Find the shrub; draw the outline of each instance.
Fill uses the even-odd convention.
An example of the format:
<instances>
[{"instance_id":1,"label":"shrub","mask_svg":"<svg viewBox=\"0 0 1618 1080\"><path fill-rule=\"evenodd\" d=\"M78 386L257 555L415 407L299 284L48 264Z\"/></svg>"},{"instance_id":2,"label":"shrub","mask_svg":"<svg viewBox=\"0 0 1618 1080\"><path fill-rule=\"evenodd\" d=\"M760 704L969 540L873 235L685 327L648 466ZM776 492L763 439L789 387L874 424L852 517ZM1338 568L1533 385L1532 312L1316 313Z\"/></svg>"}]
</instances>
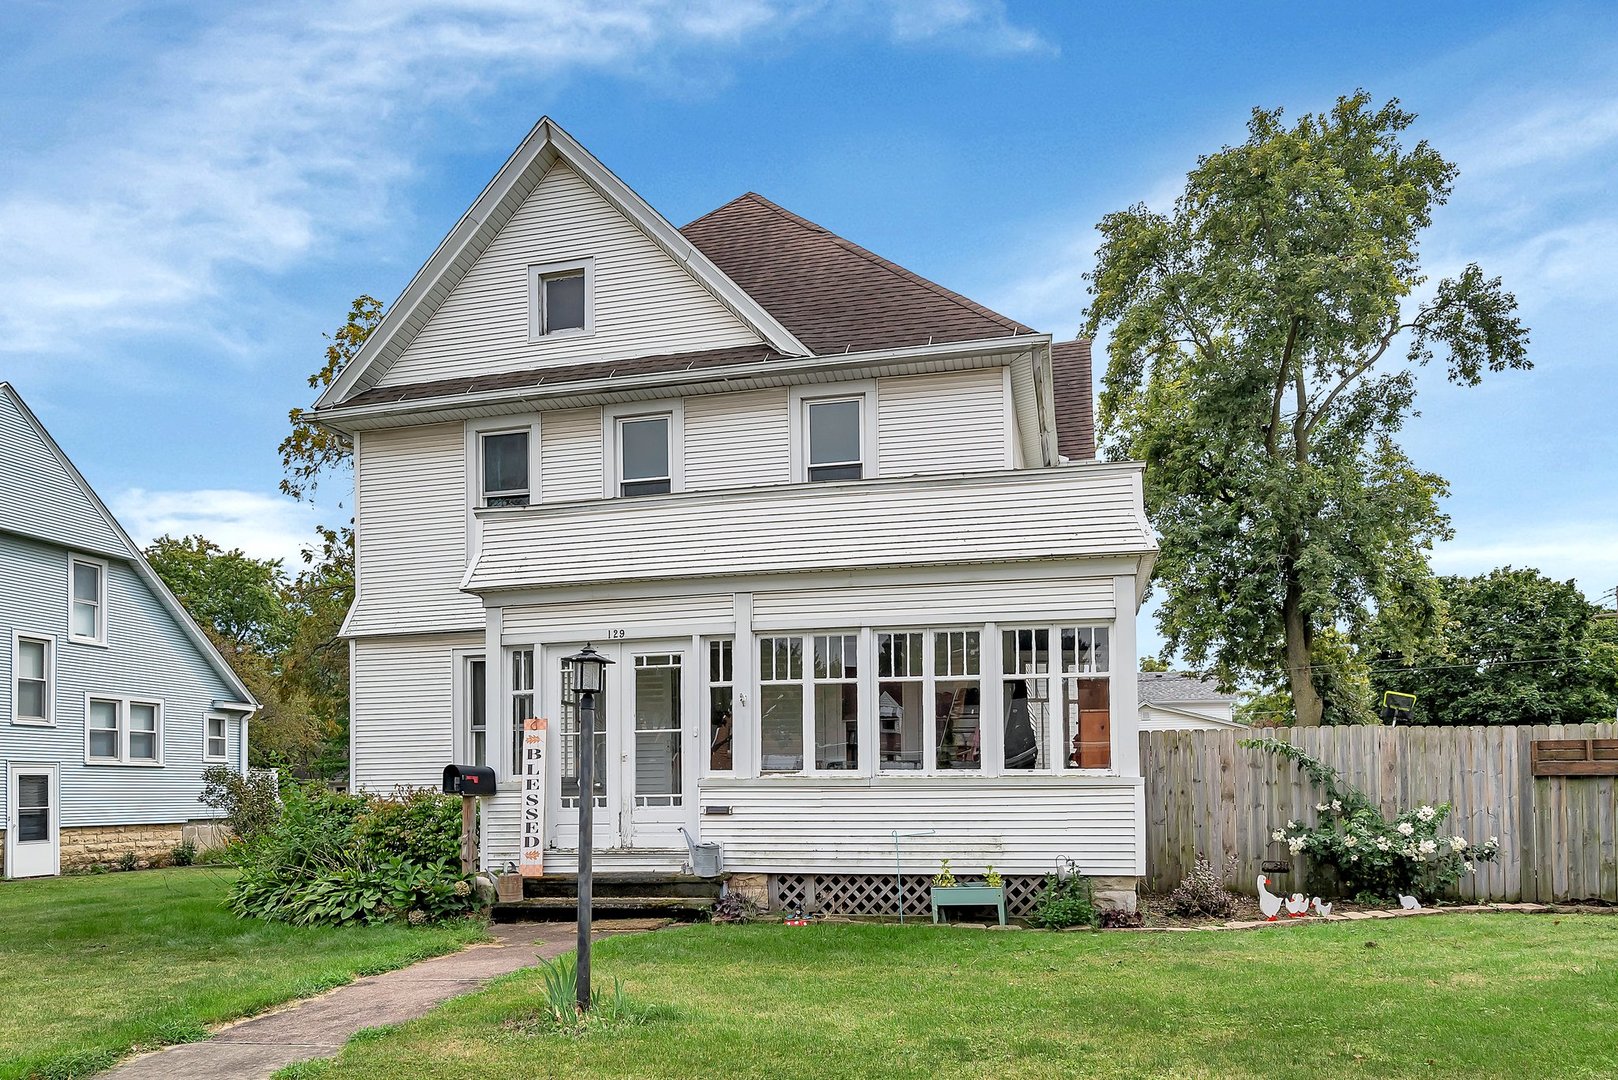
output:
<instances>
[{"instance_id":1,"label":"shrub","mask_svg":"<svg viewBox=\"0 0 1618 1080\"><path fill-rule=\"evenodd\" d=\"M394 797L333 793L317 785L289 785L283 793L280 816L253 841L238 848L241 871L230 892L230 906L239 914L304 925L382 922L402 918L414 925L466 913L475 903L471 882L459 872L459 801L427 792L396 792Z\"/></svg>"},{"instance_id":2,"label":"shrub","mask_svg":"<svg viewBox=\"0 0 1618 1080\"><path fill-rule=\"evenodd\" d=\"M1045 886L1029 919L1034 926L1049 929L1060 929L1083 925L1095 926L1098 922L1098 914L1094 904L1093 885L1087 877L1075 874L1062 878L1053 874L1046 877Z\"/></svg>"},{"instance_id":3,"label":"shrub","mask_svg":"<svg viewBox=\"0 0 1618 1080\"><path fill-rule=\"evenodd\" d=\"M179 844L173 847L170 852L170 861L175 866L181 867L193 865L196 861L197 853L197 847L194 841L188 840L182 840Z\"/></svg>"},{"instance_id":4,"label":"shrub","mask_svg":"<svg viewBox=\"0 0 1618 1080\"><path fill-rule=\"evenodd\" d=\"M139 864L139 858L137 852L132 849L122 854L118 859L117 864L117 869L125 872L137 870Z\"/></svg>"},{"instance_id":5,"label":"shrub","mask_svg":"<svg viewBox=\"0 0 1618 1080\"><path fill-rule=\"evenodd\" d=\"M1144 917L1137 911L1129 911L1119 908L1105 910L1099 913L1099 926L1103 929L1135 929L1144 926Z\"/></svg>"},{"instance_id":6,"label":"shrub","mask_svg":"<svg viewBox=\"0 0 1618 1080\"><path fill-rule=\"evenodd\" d=\"M203 785L199 800L204 805L224 811L227 822L242 841L251 843L278 820L280 811L279 780L275 773L254 770L245 776L224 765L213 765L202 772Z\"/></svg>"},{"instance_id":7,"label":"shrub","mask_svg":"<svg viewBox=\"0 0 1618 1080\"><path fill-rule=\"evenodd\" d=\"M1495 860L1500 844L1494 836L1480 846L1458 835L1439 835L1451 808L1448 804L1422 805L1388 820L1364 793L1344 785L1339 773L1293 744L1276 740L1244 740L1242 744L1292 761L1325 796L1316 807L1318 822L1313 827L1291 820L1271 834L1272 841L1286 844L1293 855L1306 854L1319 866L1329 868L1336 876L1339 894L1364 902L1394 902L1401 893L1429 897L1442 893L1462 877L1476 871L1476 864Z\"/></svg>"},{"instance_id":8,"label":"shrub","mask_svg":"<svg viewBox=\"0 0 1618 1080\"><path fill-rule=\"evenodd\" d=\"M1237 909L1238 899L1223 887L1221 876L1216 874L1211 863L1199 852L1191 872L1168 897L1168 908L1173 915L1190 918L1209 917L1229 918ZM1236 872L1238 860L1232 853L1226 858L1224 876L1228 877Z\"/></svg>"},{"instance_id":9,"label":"shrub","mask_svg":"<svg viewBox=\"0 0 1618 1080\"><path fill-rule=\"evenodd\" d=\"M710 911L710 920L715 923L744 923L758 918L762 913L760 905L748 896L734 890L727 890Z\"/></svg>"}]
</instances>

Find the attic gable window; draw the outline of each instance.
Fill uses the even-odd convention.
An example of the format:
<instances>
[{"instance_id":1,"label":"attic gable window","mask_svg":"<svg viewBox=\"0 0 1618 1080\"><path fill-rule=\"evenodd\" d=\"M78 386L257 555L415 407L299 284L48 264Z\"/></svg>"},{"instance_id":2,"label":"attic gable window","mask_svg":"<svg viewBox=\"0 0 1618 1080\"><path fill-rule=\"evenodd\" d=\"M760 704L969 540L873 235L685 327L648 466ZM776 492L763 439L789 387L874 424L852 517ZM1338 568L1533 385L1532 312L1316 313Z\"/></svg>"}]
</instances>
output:
<instances>
[{"instance_id":1,"label":"attic gable window","mask_svg":"<svg viewBox=\"0 0 1618 1080\"><path fill-rule=\"evenodd\" d=\"M541 341L561 335L587 335L593 332L593 265L591 259L572 263L529 266L530 341Z\"/></svg>"}]
</instances>

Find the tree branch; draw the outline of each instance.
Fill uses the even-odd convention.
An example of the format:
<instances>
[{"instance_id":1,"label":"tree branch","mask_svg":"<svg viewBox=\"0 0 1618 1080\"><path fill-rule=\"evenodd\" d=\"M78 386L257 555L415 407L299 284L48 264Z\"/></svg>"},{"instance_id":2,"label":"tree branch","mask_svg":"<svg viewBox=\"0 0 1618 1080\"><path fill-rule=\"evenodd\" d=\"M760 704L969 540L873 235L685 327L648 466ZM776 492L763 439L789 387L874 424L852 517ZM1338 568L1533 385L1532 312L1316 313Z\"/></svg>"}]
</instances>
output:
<instances>
[{"instance_id":1,"label":"tree branch","mask_svg":"<svg viewBox=\"0 0 1618 1080\"><path fill-rule=\"evenodd\" d=\"M1288 339L1280 362L1277 369L1277 377L1273 395L1269 421L1265 428L1265 443L1268 454L1273 458L1277 454L1276 436L1279 428L1281 400L1284 392L1286 377L1291 365L1291 357L1301 328L1302 316L1294 316L1289 330Z\"/></svg>"}]
</instances>

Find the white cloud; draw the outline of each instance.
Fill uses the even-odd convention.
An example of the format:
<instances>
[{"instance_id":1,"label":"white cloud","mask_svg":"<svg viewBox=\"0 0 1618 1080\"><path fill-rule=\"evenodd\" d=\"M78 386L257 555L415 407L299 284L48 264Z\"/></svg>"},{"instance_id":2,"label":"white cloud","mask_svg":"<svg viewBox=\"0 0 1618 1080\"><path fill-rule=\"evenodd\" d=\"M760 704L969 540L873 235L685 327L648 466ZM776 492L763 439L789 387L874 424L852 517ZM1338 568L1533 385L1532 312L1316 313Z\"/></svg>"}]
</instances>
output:
<instances>
[{"instance_id":1,"label":"white cloud","mask_svg":"<svg viewBox=\"0 0 1618 1080\"><path fill-rule=\"evenodd\" d=\"M317 546L315 510L306 504L296 503L287 498L240 490L151 491L136 488L122 492L110 501L110 509L138 544L144 545L161 536L183 537L198 534L226 549L239 548L254 559L280 559L290 574L302 568L301 550L307 546Z\"/></svg>"},{"instance_id":2,"label":"white cloud","mask_svg":"<svg viewBox=\"0 0 1618 1080\"><path fill-rule=\"evenodd\" d=\"M1435 549L1431 561L1435 570L1441 573L1474 575L1502 566L1531 567L1556 580L1575 579L1589 598L1595 599L1618 585L1618 518L1533 524L1511 523L1495 527L1468 525L1464 539L1441 544Z\"/></svg>"},{"instance_id":3,"label":"white cloud","mask_svg":"<svg viewBox=\"0 0 1618 1080\"><path fill-rule=\"evenodd\" d=\"M73 131L51 152L8 160L0 201L0 355L52 354L131 334L179 331L216 349L232 349L227 329L247 301L228 287L232 271L285 272L391 219L390 198L415 166L412 138L433 105L470 100L499 82L543 83L588 70L689 79L676 59L694 50L731 48L745 40L781 37L812 23L826 30L881 33L899 41L1011 51L1043 47L1037 36L1013 26L996 0L934 0L919 6L899 0L598 0L589 4L527 0L366 0L338 5L304 0L270 7L200 6L186 18L199 27L76 115Z\"/></svg>"}]
</instances>

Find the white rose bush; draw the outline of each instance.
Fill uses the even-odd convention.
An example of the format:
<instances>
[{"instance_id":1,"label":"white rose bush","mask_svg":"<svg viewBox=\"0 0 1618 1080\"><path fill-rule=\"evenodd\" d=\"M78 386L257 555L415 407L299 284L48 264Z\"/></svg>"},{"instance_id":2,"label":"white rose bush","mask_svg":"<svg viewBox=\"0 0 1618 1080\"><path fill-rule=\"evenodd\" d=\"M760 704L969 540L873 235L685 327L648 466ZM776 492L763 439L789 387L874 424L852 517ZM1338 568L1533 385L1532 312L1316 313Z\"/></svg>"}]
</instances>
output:
<instances>
[{"instance_id":1,"label":"white rose bush","mask_svg":"<svg viewBox=\"0 0 1618 1080\"><path fill-rule=\"evenodd\" d=\"M1286 845L1292 855L1306 854L1317 868L1330 868L1337 878L1339 895L1363 902L1393 903L1401 893L1430 898L1441 894L1464 876L1476 873L1478 864L1493 861L1499 853L1498 837L1476 845L1459 835L1445 833L1442 827L1452 808L1449 804L1423 804L1388 820L1365 793L1345 786L1339 773L1289 742L1273 739L1249 739L1240 744L1291 760L1326 797L1315 806L1319 820L1313 825L1288 819L1285 827L1271 832L1272 841Z\"/></svg>"}]
</instances>

